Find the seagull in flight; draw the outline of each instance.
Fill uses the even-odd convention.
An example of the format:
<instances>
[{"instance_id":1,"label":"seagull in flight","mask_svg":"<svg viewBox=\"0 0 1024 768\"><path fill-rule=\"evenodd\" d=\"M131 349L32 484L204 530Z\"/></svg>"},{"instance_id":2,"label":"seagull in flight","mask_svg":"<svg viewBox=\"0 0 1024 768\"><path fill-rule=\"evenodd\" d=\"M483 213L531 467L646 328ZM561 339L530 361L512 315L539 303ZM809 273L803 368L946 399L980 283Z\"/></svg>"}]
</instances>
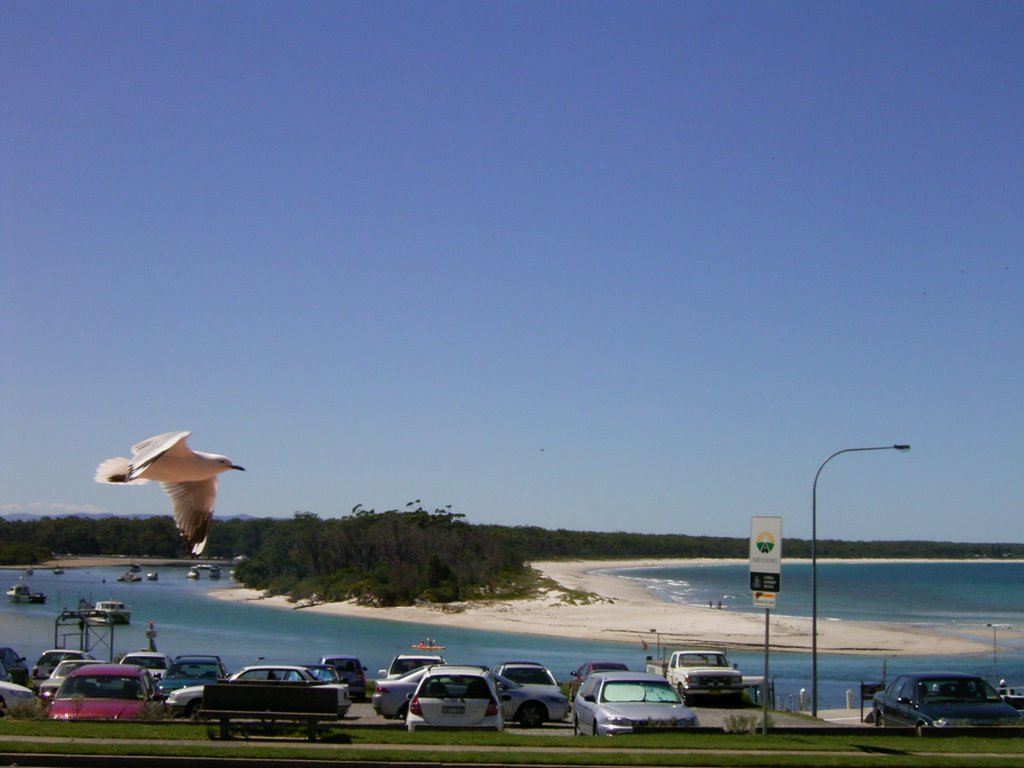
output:
<instances>
[{"instance_id":1,"label":"seagull in flight","mask_svg":"<svg viewBox=\"0 0 1024 768\"><path fill-rule=\"evenodd\" d=\"M171 500L175 524L194 556L200 555L205 547L214 512L218 474L228 470L245 470L223 455L194 451L187 445L188 431L162 433L132 446L132 458L116 457L103 461L96 470L95 480L100 483L123 484L143 484L151 480L159 482Z\"/></svg>"}]
</instances>

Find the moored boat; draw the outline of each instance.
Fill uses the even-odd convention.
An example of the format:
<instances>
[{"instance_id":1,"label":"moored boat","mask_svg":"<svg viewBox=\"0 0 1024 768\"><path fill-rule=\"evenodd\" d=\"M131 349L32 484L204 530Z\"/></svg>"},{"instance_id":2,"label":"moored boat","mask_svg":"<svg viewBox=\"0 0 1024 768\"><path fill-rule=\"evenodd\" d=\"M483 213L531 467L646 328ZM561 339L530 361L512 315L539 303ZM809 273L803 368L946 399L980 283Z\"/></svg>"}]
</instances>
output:
<instances>
[{"instance_id":1,"label":"moored boat","mask_svg":"<svg viewBox=\"0 0 1024 768\"><path fill-rule=\"evenodd\" d=\"M126 604L119 600L110 599L96 602L94 607L89 611L90 617L98 623L123 624L129 624L131 617L131 610Z\"/></svg>"},{"instance_id":2,"label":"moored boat","mask_svg":"<svg viewBox=\"0 0 1024 768\"><path fill-rule=\"evenodd\" d=\"M150 581L158 581L158 572L153 572L147 572L146 579Z\"/></svg>"},{"instance_id":3,"label":"moored boat","mask_svg":"<svg viewBox=\"0 0 1024 768\"><path fill-rule=\"evenodd\" d=\"M142 577L138 575L138 573L132 570L129 570L117 578L117 581L122 582L137 582L142 580Z\"/></svg>"},{"instance_id":4,"label":"moored boat","mask_svg":"<svg viewBox=\"0 0 1024 768\"><path fill-rule=\"evenodd\" d=\"M12 603L21 603L42 604L46 602L46 595L41 592L33 592L27 583L21 580L6 591L6 594Z\"/></svg>"}]
</instances>

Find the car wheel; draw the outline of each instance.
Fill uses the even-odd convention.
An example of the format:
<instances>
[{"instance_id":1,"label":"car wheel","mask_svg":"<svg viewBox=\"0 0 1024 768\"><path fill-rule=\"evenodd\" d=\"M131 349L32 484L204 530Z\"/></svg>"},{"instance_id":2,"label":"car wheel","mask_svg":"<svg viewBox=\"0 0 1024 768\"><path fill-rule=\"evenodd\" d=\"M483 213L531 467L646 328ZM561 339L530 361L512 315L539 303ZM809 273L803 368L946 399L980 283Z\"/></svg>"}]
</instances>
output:
<instances>
[{"instance_id":1,"label":"car wheel","mask_svg":"<svg viewBox=\"0 0 1024 768\"><path fill-rule=\"evenodd\" d=\"M187 704L184 713L184 718L192 720L198 720L199 718L198 714L201 702L201 699L195 699Z\"/></svg>"},{"instance_id":2,"label":"car wheel","mask_svg":"<svg viewBox=\"0 0 1024 768\"><path fill-rule=\"evenodd\" d=\"M597 721L595 716L595 720L593 721L592 728L592 736L596 737L599 735L598 730L598 726Z\"/></svg>"},{"instance_id":3,"label":"car wheel","mask_svg":"<svg viewBox=\"0 0 1024 768\"><path fill-rule=\"evenodd\" d=\"M574 716L573 721L573 725L574 735L579 736L583 735L581 730L579 721L578 717Z\"/></svg>"},{"instance_id":4,"label":"car wheel","mask_svg":"<svg viewBox=\"0 0 1024 768\"><path fill-rule=\"evenodd\" d=\"M0 717L4 717L6 713L6 703L4 698L0 695Z\"/></svg>"},{"instance_id":5,"label":"car wheel","mask_svg":"<svg viewBox=\"0 0 1024 768\"><path fill-rule=\"evenodd\" d=\"M527 702L520 707L517 713L516 719L523 727L530 728L536 728L541 726L547 719L547 712L544 706L536 702Z\"/></svg>"},{"instance_id":6,"label":"car wheel","mask_svg":"<svg viewBox=\"0 0 1024 768\"><path fill-rule=\"evenodd\" d=\"M882 727L885 725L883 713L879 710L875 710L873 719L875 727Z\"/></svg>"},{"instance_id":7,"label":"car wheel","mask_svg":"<svg viewBox=\"0 0 1024 768\"><path fill-rule=\"evenodd\" d=\"M404 703L395 713L395 718L403 720L406 718L408 710L408 703Z\"/></svg>"}]
</instances>

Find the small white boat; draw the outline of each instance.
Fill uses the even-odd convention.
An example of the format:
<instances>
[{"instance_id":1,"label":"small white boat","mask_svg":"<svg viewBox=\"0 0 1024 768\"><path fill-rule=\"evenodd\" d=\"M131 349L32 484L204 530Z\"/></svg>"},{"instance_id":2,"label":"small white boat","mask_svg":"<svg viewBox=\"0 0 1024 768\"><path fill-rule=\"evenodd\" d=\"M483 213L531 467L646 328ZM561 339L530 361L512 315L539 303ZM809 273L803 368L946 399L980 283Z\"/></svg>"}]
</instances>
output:
<instances>
[{"instance_id":1,"label":"small white boat","mask_svg":"<svg viewBox=\"0 0 1024 768\"><path fill-rule=\"evenodd\" d=\"M91 615L101 623L120 624L129 624L131 617L131 610L126 604L118 600L111 599L96 602L95 606L90 611Z\"/></svg>"},{"instance_id":2,"label":"small white boat","mask_svg":"<svg viewBox=\"0 0 1024 768\"><path fill-rule=\"evenodd\" d=\"M147 581L158 581L158 572L147 572L146 577Z\"/></svg>"},{"instance_id":3,"label":"small white boat","mask_svg":"<svg viewBox=\"0 0 1024 768\"><path fill-rule=\"evenodd\" d=\"M191 567L187 573L186 578L191 579L200 579L200 573L197 567Z\"/></svg>"},{"instance_id":4,"label":"small white boat","mask_svg":"<svg viewBox=\"0 0 1024 768\"><path fill-rule=\"evenodd\" d=\"M122 582L137 582L142 580L142 577L136 572L132 570L129 570L117 578L117 581Z\"/></svg>"},{"instance_id":5,"label":"small white boat","mask_svg":"<svg viewBox=\"0 0 1024 768\"><path fill-rule=\"evenodd\" d=\"M12 603L26 603L41 604L46 602L46 594L39 592L33 592L27 583L22 580L7 590L6 594Z\"/></svg>"}]
</instances>

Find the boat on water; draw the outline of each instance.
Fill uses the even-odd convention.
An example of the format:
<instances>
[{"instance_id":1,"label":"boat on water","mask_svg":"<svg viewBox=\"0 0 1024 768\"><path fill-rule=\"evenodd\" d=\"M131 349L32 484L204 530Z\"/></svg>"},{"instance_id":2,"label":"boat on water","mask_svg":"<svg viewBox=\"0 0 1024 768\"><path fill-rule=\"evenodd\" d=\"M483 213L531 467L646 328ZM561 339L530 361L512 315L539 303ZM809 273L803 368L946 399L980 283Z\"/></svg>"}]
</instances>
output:
<instances>
[{"instance_id":1,"label":"boat on water","mask_svg":"<svg viewBox=\"0 0 1024 768\"><path fill-rule=\"evenodd\" d=\"M193 566L189 570L186 575L186 579L200 579L200 574L199 569Z\"/></svg>"},{"instance_id":2,"label":"boat on water","mask_svg":"<svg viewBox=\"0 0 1024 768\"><path fill-rule=\"evenodd\" d=\"M137 582L142 580L142 578L136 571L130 570L117 577L117 581L122 582Z\"/></svg>"},{"instance_id":3,"label":"boat on water","mask_svg":"<svg viewBox=\"0 0 1024 768\"><path fill-rule=\"evenodd\" d=\"M147 572L146 576L146 580L151 581L158 581L158 572Z\"/></svg>"},{"instance_id":4,"label":"boat on water","mask_svg":"<svg viewBox=\"0 0 1024 768\"><path fill-rule=\"evenodd\" d=\"M46 603L46 595L41 592L33 592L27 583L22 580L7 590L6 594L12 603L19 603L42 604Z\"/></svg>"},{"instance_id":5,"label":"boat on water","mask_svg":"<svg viewBox=\"0 0 1024 768\"><path fill-rule=\"evenodd\" d=\"M65 569L62 567L58 565L52 569L52 573L55 575L62 575L65 573Z\"/></svg>"},{"instance_id":6,"label":"boat on water","mask_svg":"<svg viewBox=\"0 0 1024 768\"><path fill-rule=\"evenodd\" d=\"M125 603L119 600L110 599L108 600L97 601L93 607L87 611L89 620L95 623L108 624L129 624L131 619L131 610Z\"/></svg>"},{"instance_id":7,"label":"boat on water","mask_svg":"<svg viewBox=\"0 0 1024 768\"><path fill-rule=\"evenodd\" d=\"M414 650L425 651L438 651L445 650L446 646L439 644L433 638L427 638L427 639L411 645L410 648Z\"/></svg>"}]
</instances>

